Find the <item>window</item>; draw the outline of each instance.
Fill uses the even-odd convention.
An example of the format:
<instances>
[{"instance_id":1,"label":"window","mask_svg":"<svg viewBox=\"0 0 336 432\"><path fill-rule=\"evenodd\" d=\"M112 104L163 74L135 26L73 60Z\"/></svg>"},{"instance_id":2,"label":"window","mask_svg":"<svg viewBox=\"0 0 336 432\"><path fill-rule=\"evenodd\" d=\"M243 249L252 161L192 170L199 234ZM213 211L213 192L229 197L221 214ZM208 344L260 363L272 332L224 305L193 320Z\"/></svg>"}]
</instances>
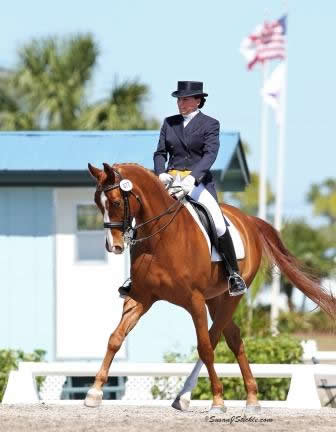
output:
<instances>
[{"instance_id":1,"label":"window","mask_svg":"<svg viewBox=\"0 0 336 432\"><path fill-rule=\"evenodd\" d=\"M81 400L85 399L87 392L92 386L96 377L67 377L65 382L63 386L61 397L62 400L72 399L77 400ZM125 384L127 380L127 377L108 377L108 381L103 388L103 399L111 400L122 399L125 393Z\"/></svg>"},{"instance_id":2,"label":"window","mask_svg":"<svg viewBox=\"0 0 336 432\"><path fill-rule=\"evenodd\" d=\"M76 206L77 250L77 259L80 261L106 261L105 238L103 226L103 217L95 205L89 204L80 204Z\"/></svg>"}]
</instances>

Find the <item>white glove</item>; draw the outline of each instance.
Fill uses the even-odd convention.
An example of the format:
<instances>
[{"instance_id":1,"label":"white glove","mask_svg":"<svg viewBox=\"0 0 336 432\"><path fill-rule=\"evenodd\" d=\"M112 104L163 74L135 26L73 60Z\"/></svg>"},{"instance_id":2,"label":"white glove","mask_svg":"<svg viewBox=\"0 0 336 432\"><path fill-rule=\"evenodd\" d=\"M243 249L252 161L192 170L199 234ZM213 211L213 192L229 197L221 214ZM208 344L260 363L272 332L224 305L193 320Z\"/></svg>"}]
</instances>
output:
<instances>
[{"instance_id":1,"label":"white glove","mask_svg":"<svg viewBox=\"0 0 336 432\"><path fill-rule=\"evenodd\" d=\"M166 186L168 186L171 182L172 184L173 178L170 174L166 173L161 173L159 176L160 181Z\"/></svg>"},{"instance_id":2,"label":"white glove","mask_svg":"<svg viewBox=\"0 0 336 432\"><path fill-rule=\"evenodd\" d=\"M174 195L176 199L180 200L181 199L192 191L193 188L195 183L195 179L193 176L189 175L182 180L181 185L180 184L182 190L179 191Z\"/></svg>"}]
</instances>

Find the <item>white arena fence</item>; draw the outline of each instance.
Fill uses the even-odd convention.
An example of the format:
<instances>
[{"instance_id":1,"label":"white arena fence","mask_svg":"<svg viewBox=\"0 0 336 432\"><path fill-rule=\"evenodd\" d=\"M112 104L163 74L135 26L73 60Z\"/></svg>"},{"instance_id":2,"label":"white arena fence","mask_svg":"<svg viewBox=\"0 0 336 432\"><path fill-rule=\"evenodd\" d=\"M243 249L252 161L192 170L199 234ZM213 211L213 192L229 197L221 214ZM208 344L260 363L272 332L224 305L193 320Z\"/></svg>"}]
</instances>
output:
<instances>
[{"instance_id":1,"label":"white arena fence","mask_svg":"<svg viewBox=\"0 0 336 432\"><path fill-rule=\"evenodd\" d=\"M320 409L321 405L316 384L316 376L336 376L336 365L324 364L250 364L252 372L256 378L291 378L287 401L261 401L261 406L295 408ZM97 362L40 362L20 362L18 370L10 373L2 404L31 403L40 403L41 399L37 390L35 378L42 376L64 377L69 376L95 376L101 364ZM109 376L130 377L152 377L167 377L184 378L190 374L194 365L190 363L132 363L116 362L111 365ZM172 401L156 400L131 400L126 397L121 400L109 401L103 401L103 403L114 403L120 405L169 405ZM219 377L242 377L238 364L216 364L215 368ZM245 401L226 401L226 406L245 406ZM192 401L191 406L197 406L210 405L210 401ZM203 366L200 373L200 377L208 377L207 369ZM58 401L58 403L79 403L79 401ZM47 401L53 403L57 401Z\"/></svg>"},{"instance_id":2,"label":"white arena fence","mask_svg":"<svg viewBox=\"0 0 336 432\"><path fill-rule=\"evenodd\" d=\"M302 341L301 340L301 344L303 348L303 354L302 358L304 362L311 361L312 361L313 356L317 361L321 362L320 361L326 362L324 361L336 362L336 351L319 351L317 348L317 344L315 340L311 339L308 340Z\"/></svg>"}]
</instances>

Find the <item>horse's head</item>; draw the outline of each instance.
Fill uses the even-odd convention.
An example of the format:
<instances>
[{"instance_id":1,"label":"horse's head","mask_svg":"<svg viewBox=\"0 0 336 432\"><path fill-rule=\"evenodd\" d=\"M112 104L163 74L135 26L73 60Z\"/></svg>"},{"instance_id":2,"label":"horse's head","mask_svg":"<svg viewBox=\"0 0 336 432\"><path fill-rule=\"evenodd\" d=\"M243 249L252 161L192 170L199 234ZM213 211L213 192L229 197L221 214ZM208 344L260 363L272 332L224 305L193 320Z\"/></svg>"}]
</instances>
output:
<instances>
[{"instance_id":1,"label":"horse's head","mask_svg":"<svg viewBox=\"0 0 336 432\"><path fill-rule=\"evenodd\" d=\"M104 226L106 234L106 249L110 252L117 254L121 254L124 249L124 236L131 226L134 213L132 210L130 202L130 194L139 200L132 190L133 186L131 181L127 179L123 179L119 171L108 164L104 163L104 170L101 170L88 163L88 167L91 174L97 181L97 187L94 200L97 206L103 215L104 221Z\"/></svg>"}]
</instances>

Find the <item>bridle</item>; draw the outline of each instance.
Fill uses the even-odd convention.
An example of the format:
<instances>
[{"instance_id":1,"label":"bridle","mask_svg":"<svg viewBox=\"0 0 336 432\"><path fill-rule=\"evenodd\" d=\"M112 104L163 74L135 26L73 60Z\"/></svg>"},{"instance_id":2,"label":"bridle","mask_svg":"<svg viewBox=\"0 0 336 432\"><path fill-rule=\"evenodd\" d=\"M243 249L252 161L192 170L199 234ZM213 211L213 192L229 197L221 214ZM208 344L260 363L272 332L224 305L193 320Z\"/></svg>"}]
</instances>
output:
<instances>
[{"instance_id":1,"label":"bridle","mask_svg":"<svg viewBox=\"0 0 336 432\"><path fill-rule=\"evenodd\" d=\"M132 189L128 190L124 188L122 182L128 181L127 179L123 179L119 171L114 168L111 168L120 182L109 185L104 185L106 186L98 185L96 191L99 192L107 192L119 188L124 202L124 213L122 221L114 222L104 222L104 228L111 229L118 229L123 233L124 241L132 246L139 242L146 240L156 235L165 229L174 219L178 211L183 205L179 200L173 203L170 207L160 214L138 225L132 226L133 217L131 213L129 199L130 195L135 197L140 207L144 207L140 197L134 193ZM136 234L138 229L168 214L173 214L171 219L162 227L156 232L148 236L136 239Z\"/></svg>"},{"instance_id":2,"label":"bridle","mask_svg":"<svg viewBox=\"0 0 336 432\"><path fill-rule=\"evenodd\" d=\"M120 183L122 179L121 174L114 168L113 171L119 179L119 183L115 183L111 185L102 186L100 185L97 186L97 192L107 192L119 188L124 202L124 211L123 220L118 222L104 222L104 228L114 229L118 229L125 233L132 225L132 216L130 210L129 198L129 194L133 195L137 200L140 206L142 206L141 198L131 190L130 191L126 191L120 187Z\"/></svg>"}]
</instances>

